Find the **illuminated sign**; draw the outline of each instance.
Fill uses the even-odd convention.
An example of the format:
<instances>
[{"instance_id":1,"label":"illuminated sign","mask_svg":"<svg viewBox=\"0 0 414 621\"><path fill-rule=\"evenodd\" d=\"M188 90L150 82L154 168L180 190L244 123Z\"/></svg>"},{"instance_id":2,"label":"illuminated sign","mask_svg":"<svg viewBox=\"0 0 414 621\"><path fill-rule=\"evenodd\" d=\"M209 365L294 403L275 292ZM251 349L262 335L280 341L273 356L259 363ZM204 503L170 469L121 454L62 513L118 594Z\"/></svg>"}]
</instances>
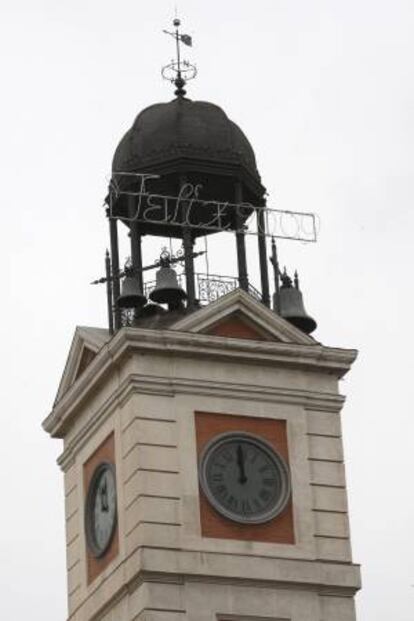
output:
<instances>
[{"instance_id":1,"label":"illuminated sign","mask_svg":"<svg viewBox=\"0 0 414 621\"><path fill-rule=\"evenodd\" d=\"M110 184L109 201L109 218L120 218L126 222L134 221L147 224L175 226L209 232L242 232L249 235L256 235L309 242L315 242L317 238L316 219L313 213L296 212L255 206L247 202L237 203L203 200L198 196L203 186L189 183L183 184L177 197L148 192L145 186L147 181L159 178L159 175L134 173L113 173ZM117 209L118 201L121 196L130 197L128 213L120 215ZM133 177L136 190L121 188L120 181Z\"/></svg>"}]
</instances>

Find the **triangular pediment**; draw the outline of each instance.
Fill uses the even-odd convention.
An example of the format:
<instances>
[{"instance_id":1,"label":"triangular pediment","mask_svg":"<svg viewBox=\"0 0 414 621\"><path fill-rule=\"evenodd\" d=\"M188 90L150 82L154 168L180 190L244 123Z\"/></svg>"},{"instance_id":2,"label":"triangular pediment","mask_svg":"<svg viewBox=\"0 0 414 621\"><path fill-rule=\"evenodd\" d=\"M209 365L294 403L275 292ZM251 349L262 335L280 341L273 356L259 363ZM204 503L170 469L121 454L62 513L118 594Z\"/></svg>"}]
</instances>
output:
<instances>
[{"instance_id":1,"label":"triangular pediment","mask_svg":"<svg viewBox=\"0 0 414 621\"><path fill-rule=\"evenodd\" d=\"M88 346L84 345L83 349L75 375L74 380L78 379L83 373L95 357L97 352L89 348Z\"/></svg>"},{"instance_id":2,"label":"triangular pediment","mask_svg":"<svg viewBox=\"0 0 414 621\"><path fill-rule=\"evenodd\" d=\"M205 307L180 320L170 327L170 329L188 332L235 338L274 341L286 343L307 344L315 344L315 340L301 331L241 289L236 289Z\"/></svg>"},{"instance_id":3,"label":"triangular pediment","mask_svg":"<svg viewBox=\"0 0 414 621\"><path fill-rule=\"evenodd\" d=\"M77 327L72 342L63 374L59 386L55 401L55 405L66 392L84 372L96 356L103 345L109 340L110 336L108 330L98 328L82 327Z\"/></svg>"}]
</instances>

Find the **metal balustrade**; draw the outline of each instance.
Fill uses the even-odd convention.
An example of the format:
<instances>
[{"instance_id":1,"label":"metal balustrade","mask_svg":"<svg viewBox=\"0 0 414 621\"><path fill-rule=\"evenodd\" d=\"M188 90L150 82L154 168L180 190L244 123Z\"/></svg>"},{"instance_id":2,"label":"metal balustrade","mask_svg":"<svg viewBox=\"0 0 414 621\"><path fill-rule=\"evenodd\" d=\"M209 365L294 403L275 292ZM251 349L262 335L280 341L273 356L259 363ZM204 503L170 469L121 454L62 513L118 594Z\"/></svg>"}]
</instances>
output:
<instances>
[{"instance_id":1,"label":"metal balustrade","mask_svg":"<svg viewBox=\"0 0 414 621\"><path fill-rule=\"evenodd\" d=\"M237 277L203 273L196 273L195 277L196 297L203 306L216 300L239 287L239 281ZM144 283L144 294L148 299L151 292L156 287L156 281L152 280ZM261 292L249 283L248 293L261 302ZM179 285L185 289L185 273L177 274Z\"/></svg>"}]
</instances>

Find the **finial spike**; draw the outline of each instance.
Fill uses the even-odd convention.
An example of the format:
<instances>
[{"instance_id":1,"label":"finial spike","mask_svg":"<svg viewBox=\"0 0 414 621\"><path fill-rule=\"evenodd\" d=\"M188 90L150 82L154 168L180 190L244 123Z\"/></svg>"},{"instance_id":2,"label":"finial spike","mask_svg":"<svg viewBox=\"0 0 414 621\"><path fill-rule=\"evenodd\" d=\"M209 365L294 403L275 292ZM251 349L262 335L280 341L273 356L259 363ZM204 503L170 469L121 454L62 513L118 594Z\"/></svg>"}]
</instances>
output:
<instances>
[{"instance_id":1,"label":"finial spike","mask_svg":"<svg viewBox=\"0 0 414 621\"><path fill-rule=\"evenodd\" d=\"M294 277L294 285L296 289L299 289L299 279L297 270L295 270Z\"/></svg>"},{"instance_id":2,"label":"finial spike","mask_svg":"<svg viewBox=\"0 0 414 621\"><path fill-rule=\"evenodd\" d=\"M174 38L176 43L176 59L162 69L162 77L173 83L176 87L175 95L183 98L186 94L184 87L188 81L196 77L197 73L196 67L185 60L181 61L181 50L180 45L181 43L190 47L192 46L192 38L190 35L180 33L179 28L181 24L181 20L176 15L172 23L176 31L170 32L172 31L163 30L164 33L168 34Z\"/></svg>"},{"instance_id":3,"label":"finial spike","mask_svg":"<svg viewBox=\"0 0 414 621\"><path fill-rule=\"evenodd\" d=\"M286 265L281 276L282 286L283 287L291 288L292 286L292 280L289 276L286 269Z\"/></svg>"}]
</instances>

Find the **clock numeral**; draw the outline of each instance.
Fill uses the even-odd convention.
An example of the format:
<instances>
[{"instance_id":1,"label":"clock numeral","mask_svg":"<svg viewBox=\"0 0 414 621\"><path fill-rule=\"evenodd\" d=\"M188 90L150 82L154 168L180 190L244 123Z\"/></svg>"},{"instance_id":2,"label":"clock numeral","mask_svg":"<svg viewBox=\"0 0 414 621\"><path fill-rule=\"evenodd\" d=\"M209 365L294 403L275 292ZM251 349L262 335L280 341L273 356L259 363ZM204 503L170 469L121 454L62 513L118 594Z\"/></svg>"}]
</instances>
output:
<instances>
[{"instance_id":1,"label":"clock numeral","mask_svg":"<svg viewBox=\"0 0 414 621\"><path fill-rule=\"evenodd\" d=\"M243 500L242 503L241 508L243 513L247 514L252 512L252 509L250 504L248 500Z\"/></svg>"},{"instance_id":2,"label":"clock numeral","mask_svg":"<svg viewBox=\"0 0 414 621\"><path fill-rule=\"evenodd\" d=\"M264 501L266 502L267 501L271 498L271 494L268 490L262 489L259 493L260 498Z\"/></svg>"},{"instance_id":3,"label":"clock numeral","mask_svg":"<svg viewBox=\"0 0 414 621\"><path fill-rule=\"evenodd\" d=\"M222 457L226 460L225 461L229 463L233 461L235 459L230 451L226 451L222 453Z\"/></svg>"},{"instance_id":4,"label":"clock numeral","mask_svg":"<svg viewBox=\"0 0 414 621\"><path fill-rule=\"evenodd\" d=\"M260 474L261 473L263 473L267 471L272 469L270 465L268 464L263 466L259 469Z\"/></svg>"},{"instance_id":5,"label":"clock numeral","mask_svg":"<svg viewBox=\"0 0 414 621\"><path fill-rule=\"evenodd\" d=\"M252 464L254 464L256 461L259 455L258 452L252 449L247 452L247 457L246 459Z\"/></svg>"},{"instance_id":6,"label":"clock numeral","mask_svg":"<svg viewBox=\"0 0 414 621\"><path fill-rule=\"evenodd\" d=\"M238 502L238 500L231 495L230 496L227 501L228 505L232 508L237 508Z\"/></svg>"},{"instance_id":7,"label":"clock numeral","mask_svg":"<svg viewBox=\"0 0 414 621\"><path fill-rule=\"evenodd\" d=\"M215 462L214 465L214 466L222 469L222 470L226 469L226 464L223 464L219 462Z\"/></svg>"},{"instance_id":8,"label":"clock numeral","mask_svg":"<svg viewBox=\"0 0 414 621\"><path fill-rule=\"evenodd\" d=\"M216 487L216 492L220 497L224 498L226 497L228 493L227 489L225 485L220 485Z\"/></svg>"},{"instance_id":9,"label":"clock numeral","mask_svg":"<svg viewBox=\"0 0 414 621\"><path fill-rule=\"evenodd\" d=\"M277 483L277 479L273 478L267 478L263 480L263 484L270 487L276 487Z\"/></svg>"},{"instance_id":10,"label":"clock numeral","mask_svg":"<svg viewBox=\"0 0 414 621\"><path fill-rule=\"evenodd\" d=\"M223 479L223 474L221 473L217 473L212 475L212 481L215 482L221 482Z\"/></svg>"},{"instance_id":11,"label":"clock numeral","mask_svg":"<svg viewBox=\"0 0 414 621\"><path fill-rule=\"evenodd\" d=\"M261 504L257 498L255 498L254 497L253 502L256 508L260 510L262 509L262 505Z\"/></svg>"}]
</instances>

